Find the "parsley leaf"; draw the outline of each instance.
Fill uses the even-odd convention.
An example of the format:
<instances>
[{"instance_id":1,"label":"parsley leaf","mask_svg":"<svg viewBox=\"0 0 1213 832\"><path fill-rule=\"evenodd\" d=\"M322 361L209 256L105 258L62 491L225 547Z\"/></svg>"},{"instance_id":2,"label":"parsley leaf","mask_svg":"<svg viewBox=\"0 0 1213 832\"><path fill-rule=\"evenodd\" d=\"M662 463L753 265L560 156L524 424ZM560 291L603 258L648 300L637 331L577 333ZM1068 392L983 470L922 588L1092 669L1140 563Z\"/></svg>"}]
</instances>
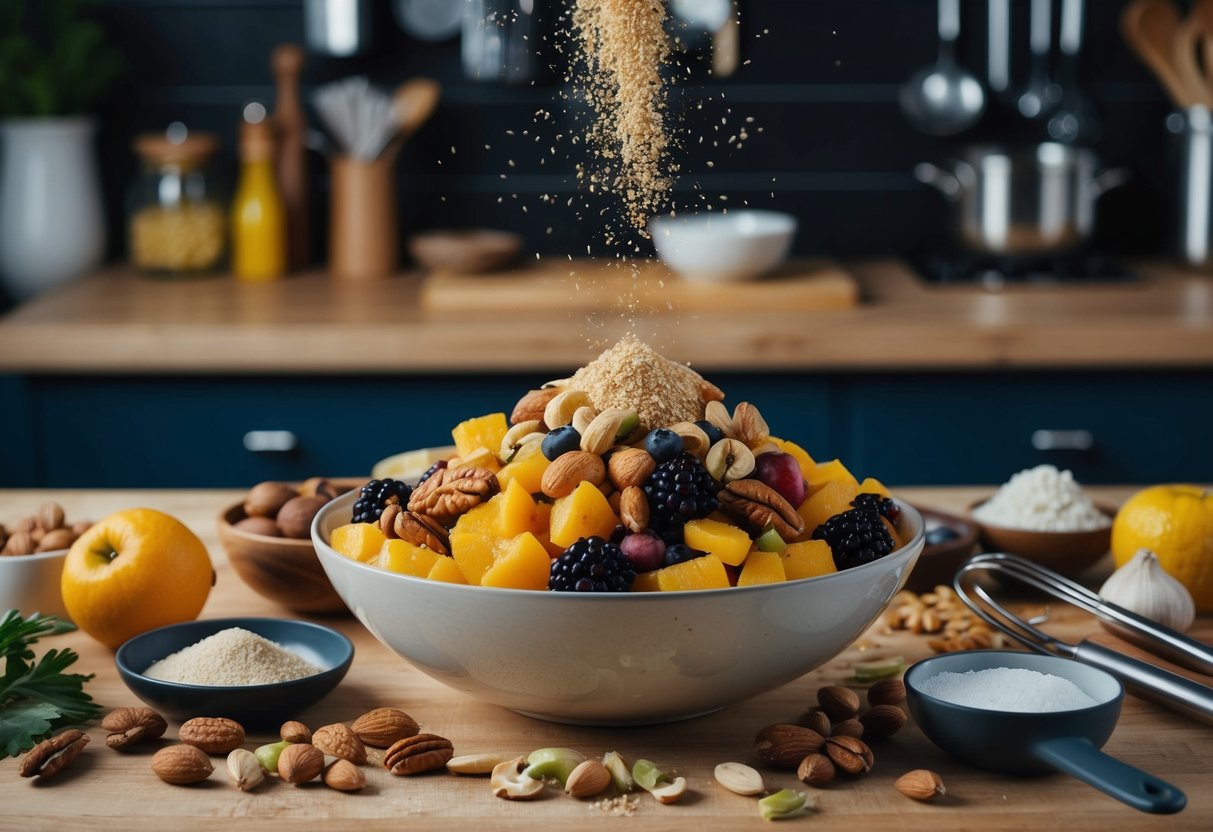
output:
<instances>
[{"instance_id":1,"label":"parsley leaf","mask_svg":"<svg viewBox=\"0 0 1213 832\"><path fill-rule=\"evenodd\" d=\"M10 610L0 617L0 658L4 663L4 671L0 679L0 754L14 756L29 748L60 726L85 722L98 716L99 707L82 688L93 676L65 672L79 657L71 649L51 650L36 661L31 647L40 637L74 630L71 624L51 616L34 614L24 619L17 610Z\"/></svg>"}]
</instances>

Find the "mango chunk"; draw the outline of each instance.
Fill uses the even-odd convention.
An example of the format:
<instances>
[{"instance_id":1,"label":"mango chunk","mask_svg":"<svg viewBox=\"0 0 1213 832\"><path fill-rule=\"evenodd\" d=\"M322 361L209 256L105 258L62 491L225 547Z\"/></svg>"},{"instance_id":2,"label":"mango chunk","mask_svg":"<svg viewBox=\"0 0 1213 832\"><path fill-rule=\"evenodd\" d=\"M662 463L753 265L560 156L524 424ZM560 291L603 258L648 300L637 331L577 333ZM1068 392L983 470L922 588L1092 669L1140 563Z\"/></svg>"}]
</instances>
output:
<instances>
[{"instance_id":1,"label":"mango chunk","mask_svg":"<svg viewBox=\"0 0 1213 832\"><path fill-rule=\"evenodd\" d=\"M782 559L786 580L795 580L820 576L837 572L829 544L822 540L810 540L789 544L782 553L778 553Z\"/></svg>"},{"instance_id":2,"label":"mango chunk","mask_svg":"<svg viewBox=\"0 0 1213 832\"><path fill-rule=\"evenodd\" d=\"M352 523L334 529L331 535L330 544L334 549L348 558L369 564L377 558L386 538L377 526L369 523Z\"/></svg>"},{"instance_id":3,"label":"mango chunk","mask_svg":"<svg viewBox=\"0 0 1213 832\"><path fill-rule=\"evenodd\" d=\"M859 484L857 493L876 493L883 497L887 498L891 496L889 489L877 479L871 477L867 477Z\"/></svg>"},{"instance_id":4,"label":"mango chunk","mask_svg":"<svg viewBox=\"0 0 1213 832\"><path fill-rule=\"evenodd\" d=\"M504 413L494 413L461 422L451 431L458 455L463 458L482 448L487 449L495 455L500 449L501 443L508 429L508 422Z\"/></svg>"},{"instance_id":5,"label":"mango chunk","mask_svg":"<svg viewBox=\"0 0 1213 832\"><path fill-rule=\"evenodd\" d=\"M809 486L810 493L831 481L852 485L857 487L858 481L839 459L823 463L818 463L810 472L806 473L806 480Z\"/></svg>"},{"instance_id":6,"label":"mango chunk","mask_svg":"<svg viewBox=\"0 0 1213 832\"><path fill-rule=\"evenodd\" d=\"M737 581L737 587L783 582L787 580L784 565L784 560L781 552L768 552L757 550L750 553L745 562Z\"/></svg>"},{"instance_id":7,"label":"mango chunk","mask_svg":"<svg viewBox=\"0 0 1213 832\"><path fill-rule=\"evenodd\" d=\"M497 472L498 480L504 491L512 480L518 480L524 489L531 494L540 493L543 474L550 462L542 455L540 442L528 442L519 449L513 459Z\"/></svg>"},{"instance_id":8,"label":"mango chunk","mask_svg":"<svg viewBox=\"0 0 1213 832\"><path fill-rule=\"evenodd\" d=\"M469 584L479 585L483 575L493 566L500 552L508 542L498 535L500 509L505 496L499 494L486 503L481 504L460 516L450 534L451 553Z\"/></svg>"},{"instance_id":9,"label":"mango chunk","mask_svg":"<svg viewBox=\"0 0 1213 832\"><path fill-rule=\"evenodd\" d=\"M654 592L660 590L657 573L659 570L637 573L635 578L631 587L631 591L636 592Z\"/></svg>"},{"instance_id":10,"label":"mango chunk","mask_svg":"<svg viewBox=\"0 0 1213 832\"><path fill-rule=\"evenodd\" d=\"M457 456L451 459L448 466L452 470L463 468L484 468L496 473L501 469L501 463L496 452L486 448L478 448L464 456Z\"/></svg>"},{"instance_id":11,"label":"mango chunk","mask_svg":"<svg viewBox=\"0 0 1213 832\"><path fill-rule=\"evenodd\" d=\"M390 539L385 541L375 562L376 565L389 571L421 577L426 577L437 560L443 556L432 550L401 539Z\"/></svg>"},{"instance_id":12,"label":"mango chunk","mask_svg":"<svg viewBox=\"0 0 1213 832\"><path fill-rule=\"evenodd\" d=\"M815 469L817 464L806 450L794 442L772 436L767 438L782 451L794 457L797 461L806 480L809 480L809 472Z\"/></svg>"},{"instance_id":13,"label":"mango chunk","mask_svg":"<svg viewBox=\"0 0 1213 832\"><path fill-rule=\"evenodd\" d=\"M537 504L530 494L517 479L511 479L502 496L499 514L499 533L501 537L513 538L525 532L535 533L547 528L547 524L536 526L536 514Z\"/></svg>"},{"instance_id":14,"label":"mango chunk","mask_svg":"<svg viewBox=\"0 0 1213 832\"><path fill-rule=\"evenodd\" d=\"M805 522L805 534L810 535L819 526L835 515L852 508L851 503L858 494L858 485L832 480L827 482L809 496L797 510Z\"/></svg>"},{"instance_id":15,"label":"mango chunk","mask_svg":"<svg viewBox=\"0 0 1213 832\"><path fill-rule=\"evenodd\" d=\"M715 520L704 518L687 522L684 527L684 540L687 545L714 555L725 564L736 566L743 562L750 550L752 542L748 534L737 526Z\"/></svg>"},{"instance_id":16,"label":"mango chunk","mask_svg":"<svg viewBox=\"0 0 1213 832\"><path fill-rule=\"evenodd\" d=\"M528 531L513 538L497 561L482 577L480 585L523 589L542 590L547 589L551 562L548 552L534 534Z\"/></svg>"},{"instance_id":17,"label":"mango chunk","mask_svg":"<svg viewBox=\"0 0 1213 832\"><path fill-rule=\"evenodd\" d=\"M571 495L557 499L553 505L550 521L550 542L564 549L580 538L595 536L609 538L619 521L602 492L590 482L582 481Z\"/></svg>"},{"instance_id":18,"label":"mango chunk","mask_svg":"<svg viewBox=\"0 0 1213 832\"><path fill-rule=\"evenodd\" d=\"M427 575L427 579L458 584L467 584L468 582L462 571L452 557L441 556L437 559Z\"/></svg>"},{"instance_id":19,"label":"mango chunk","mask_svg":"<svg viewBox=\"0 0 1213 832\"><path fill-rule=\"evenodd\" d=\"M676 591L729 588L730 584L727 572L721 560L714 555L709 554L681 563L655 570L653 574L657 576L658 587L662 591Z\"/></svg>"}]
</instances>

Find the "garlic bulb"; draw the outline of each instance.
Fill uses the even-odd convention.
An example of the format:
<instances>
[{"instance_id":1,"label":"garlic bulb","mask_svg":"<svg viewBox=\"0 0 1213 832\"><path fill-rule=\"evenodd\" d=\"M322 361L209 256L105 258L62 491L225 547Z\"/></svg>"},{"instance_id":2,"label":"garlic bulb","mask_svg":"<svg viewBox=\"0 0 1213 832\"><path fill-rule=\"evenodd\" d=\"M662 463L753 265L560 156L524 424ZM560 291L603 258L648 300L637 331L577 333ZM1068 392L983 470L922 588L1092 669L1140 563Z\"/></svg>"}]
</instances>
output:
<instances>
[{"instance_id":1,"label":"garlic bulb","mask_svg":"<svg viewBox=\"0 0 1213 832\"><path fill-rule=\"evenodd\" d=\"M1106 600L1180 632L1186 631L1194 621L1195 613L1193 598L1183 584L1165 572L1153 550L1142 548L1126 563L1112 574L1101 587L1099 594Z\"/></svg>"}]
</instances>

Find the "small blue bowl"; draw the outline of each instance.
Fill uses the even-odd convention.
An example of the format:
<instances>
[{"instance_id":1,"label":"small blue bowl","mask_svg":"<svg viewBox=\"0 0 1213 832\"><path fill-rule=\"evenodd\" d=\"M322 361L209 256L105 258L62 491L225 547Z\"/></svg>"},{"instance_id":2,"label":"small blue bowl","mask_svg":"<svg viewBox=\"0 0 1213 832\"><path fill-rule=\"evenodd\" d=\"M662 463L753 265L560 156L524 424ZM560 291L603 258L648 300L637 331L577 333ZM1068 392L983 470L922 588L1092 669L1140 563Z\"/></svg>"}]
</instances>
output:
<instances>
[{"instance_id":1,"label":"small blue bowl","mask_svg":"<svg viewBox=\"0 0 1213 832\"><path fill-rule=\"evenodd\" d=\"M167 715L182 719L203 716L231 718L247 726L275 726L320 700L333 690L344 677L352 662L354 649L348 638L333 629L304 621L268 618L229 618L196 621L166 626L133 637L118 649L115 660L119 674L126 685L143 702ZM149 678L142 673L155 662L218 632L233 627L246 629L293 651L324 670L312 676L276 684L241 686L212 686L176 683Z\"/></svg>"}]
</instances>

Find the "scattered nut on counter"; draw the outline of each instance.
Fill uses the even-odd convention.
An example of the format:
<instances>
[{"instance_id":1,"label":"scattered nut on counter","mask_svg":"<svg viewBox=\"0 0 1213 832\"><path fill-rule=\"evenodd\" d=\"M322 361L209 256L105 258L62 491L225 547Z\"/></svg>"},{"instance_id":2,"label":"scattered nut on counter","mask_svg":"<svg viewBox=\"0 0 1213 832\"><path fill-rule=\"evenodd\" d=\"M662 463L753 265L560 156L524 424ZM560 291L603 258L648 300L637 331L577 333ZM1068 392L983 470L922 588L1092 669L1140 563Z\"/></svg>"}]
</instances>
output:
<instances>
[{"instance_id":1,"label":"scattered nut on counter","mask_svg":"<svg viewBox=\"0 0 1213 832\"><path fill-rule=\"evenodd\" d=\"M885 623L890 632L896 630L907 630L915 634L941 635L928 641L928 646L937 653L942 653L973 649L1002 648L1008 646L1008 640L1003 634L991 631L987 624L970 611L959 598L951 587L939 585L931 592L920 595L904 590L894 597L885 616Z\"/></svg>"}]
</instances>

